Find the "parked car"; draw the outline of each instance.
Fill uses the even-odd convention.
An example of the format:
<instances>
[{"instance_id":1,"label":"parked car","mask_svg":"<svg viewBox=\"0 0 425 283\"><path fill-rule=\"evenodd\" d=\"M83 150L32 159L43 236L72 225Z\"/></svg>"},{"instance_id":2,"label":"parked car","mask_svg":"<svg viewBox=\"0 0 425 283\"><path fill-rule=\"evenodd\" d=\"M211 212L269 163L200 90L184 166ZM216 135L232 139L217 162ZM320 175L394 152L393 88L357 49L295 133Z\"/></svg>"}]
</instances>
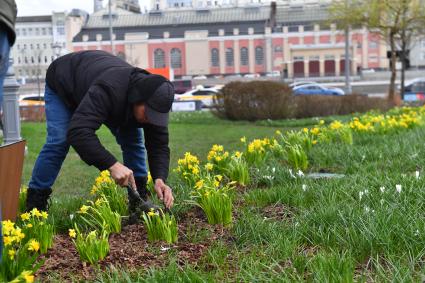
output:
<instances>
[{"instance_id":1,"label":"parked car","mask_svg":"<svg viewBox=\"0 0 425 283\"><path fill-rule=\"evenodd\" d=\"M316 82L310 81L296 81L290 84L289 85L290 88L294 88L299 86L311 84L317 84Z\"/></svg>"},{"instance_id":2,"label":"parked car","mask_svg":"<svg viewBox=\"0 0 425 283\"><path fill-rule=\"evenodd\" d=\"M27 94L25 95L20 95L19 98L19 106L44 106L45 103L44 98L44 94L39 94L41 95L35 94Z\"/></svg>"},{"instance_id":3,"label":"parked car","mask_svg":"<svg viewBox=\"0 0 425 283\"><path fill-rule=\"evenodd\" d=\"M280 77L281 73L280 75L280 71L273 71L271 72L266 74L266 77Z\"/></svg>"},{"instance_id":4,"label":"parked car","mask_svg":"<svg viewBox=\"0 0 425 283\"><path fill-rule=\"evenodd\" d=\"M176 80L172 81L174 88L176 94L182 94L192 89L193 88L192 81L190 80Z\"/></svg>"},{"instance_id":5,"label":"parked car","mask_svg":"<svg viewBox=\"0 0 425 283\"><path fill-rule=\"evenodd\" d=\"M294 95L341 95L345 95L345 93L342 89L338 88L328 88L319 84L308 84L299 86L293 88L293 91Z\"/></svg>"},{"instance_id":6,"label":"parked car","mask_svg":"<svg viewBox=\"0 0 425 283\"><path fill-rule=\"evenodd\" d=\"M219 92L216 88L212 87L213 88L207 88L199 87L199 88L191 90L183 94L176 94L175 96L175 100L178 101L186 101L201 100L202 102L202 107L208 107L212 106L213 100L215 96Z\"/></svg>"},{"instance_id":7,"label":"parked car","mask_svg":"<svg viewBox=\"0 0 425 283\"><path fill-rule=\"evenodd\" d=\"M204 75L199 75L192 78L195 80L205 80L208 78Z\"/></svg>"},{"instance_id":8,"label":"parked car","mask_svg":"<svg viewBox=\"0 0 425 283\"><path fill-rule=\"evenodd\" d=\"M414 102L415 101L424 101L425 99L425 78L418 78L413 80L406 83L405 86L405 90L403 98L404 101Z\"/></svg>"},{"instance_id":9,"label":"parked car","mask_svg":"<svg viewBox=\"0 0 425 283\"><path fill-rule=\"evenodd\" d=\"M247 78L259 78L260 76L260 74L256 73L252 73L254 74L246 74L242 77Z\"/></svg>"}]
</instances>

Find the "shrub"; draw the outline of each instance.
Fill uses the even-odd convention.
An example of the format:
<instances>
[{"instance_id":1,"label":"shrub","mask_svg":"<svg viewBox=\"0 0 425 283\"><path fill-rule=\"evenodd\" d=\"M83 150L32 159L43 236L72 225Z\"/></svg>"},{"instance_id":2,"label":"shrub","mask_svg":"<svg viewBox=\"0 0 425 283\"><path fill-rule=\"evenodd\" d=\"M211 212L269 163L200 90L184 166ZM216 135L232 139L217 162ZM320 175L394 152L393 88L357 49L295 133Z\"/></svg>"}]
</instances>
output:
<instances>
[{"instance_id":1,"label":"shrub","mask_svg":"<svg viewBox=\"0 0 425 283\"><path fill-rule=\"evenodd\" d=\"M354 94L342 96L325 96L321 95L307 96L293 96L292 91L287 85L282 83L269 81L253 81L251 82L232 82L226 85L214 100L214 112L218 117L234 120L246 120L251 121L269 119L274 120L292 118L303 118L324 116L352 114L358 112L362 113L373 109L385 111L394 106L386 98L372 98L364 95Z\"/></svg>"},{"instance_id":2,"label":"shrub","mask_svg":"<svg viewBox=\"0 0 425 283\"><path fill-rule=\"evenodd\" d=\"M358 112L361 113L369 111L373 109L378 110L386 111L392 107L391 103L387 99L368 97L363 95L351 94L352 95L338 96L296 96L294 99L294 106L296 109L295 118L321 117L325 116L350 114Z\"/></svg>"},{"instance_id":3,"label":"shrub","mask_svg":"<svg viewBox=\"0 0 425 283\"><path fill-rule=\"evenodd\" d=\"M277 82L267 81L254 81L250 82L232 82L223 87L222 92L216 96L214 106L216 115L233 120L247 120L252 121L262 119L280 119L292 116L292 104L291 102L293 98L291 89L285 84Z\"/></svg>"}]
</instances>

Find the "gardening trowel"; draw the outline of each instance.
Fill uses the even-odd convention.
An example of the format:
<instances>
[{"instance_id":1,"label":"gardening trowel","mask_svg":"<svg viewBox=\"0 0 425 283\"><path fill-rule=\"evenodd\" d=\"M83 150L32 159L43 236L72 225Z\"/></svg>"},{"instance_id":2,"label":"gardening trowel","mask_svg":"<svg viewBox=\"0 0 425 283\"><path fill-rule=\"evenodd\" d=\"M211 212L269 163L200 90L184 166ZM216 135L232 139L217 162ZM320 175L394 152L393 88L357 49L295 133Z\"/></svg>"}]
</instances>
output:
<instances>
[{"instance_id":1,"label":"gardening trowel","mask_svg":"<svg viewBox=\"0 0 425 283\"><path fill-rule=\"evenodd\" d=\"M144 212L148 213L152 209L156 212L163 213L161 212L170 213L171 215L171 211L167 208L166 207L162 210L156 205L150 201L149 200L145 200L140 196L139 192L135 189L129 184L127 187L128 192L129 196L130 199L137 202L134 205L136 212Z\"/></svg>"}]
</instances>

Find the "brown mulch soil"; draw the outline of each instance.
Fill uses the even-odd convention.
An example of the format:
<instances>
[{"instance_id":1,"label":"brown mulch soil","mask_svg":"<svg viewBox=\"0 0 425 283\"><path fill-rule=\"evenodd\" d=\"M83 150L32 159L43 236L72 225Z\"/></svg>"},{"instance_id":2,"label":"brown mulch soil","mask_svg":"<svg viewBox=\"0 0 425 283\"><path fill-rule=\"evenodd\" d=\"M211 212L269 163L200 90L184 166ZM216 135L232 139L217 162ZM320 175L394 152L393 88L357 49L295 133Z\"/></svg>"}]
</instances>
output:
<instances>
[{"instance_id":1,"label":"brown mulch soil","mask_svg":"<svg viewBox=\"0 0 425 283\"><path fill-rule=\"evenodd\" d=\"M262 214L266 219L280 221L289 221L293 218L294 212L292 211L294 210L289 207L282 204L277 204L273 205L267 206L262 209Z\"/></svg>"},{"instance_id":2,"label":"brown mulch soil","mask_svg":"<svg viewBox=\"0 0 425 283\"><path fill-rule=\"evenodd\" d=\"M179 219L179 238L178 243L170 245L164 242L158 242L154 243L148 242L145 227L141 224L124 226L120 234L112 234L109 239L110 247L110 251L107 257L99 263L99 267L103 270L112 266L119 266L128 270L137 270L149 268L166 266L169 262L170 254L176 258L179 265L191 264L196 266L198 262L203 256L208 247L218 239L231 240L228 229L221 227L208 225L205 217L199 209L192 209ZM36 274L39 282L46 282L48 274L54 274L60 277L63 282L69 281L76 278L83 280L91 280L95 278L96 274L96 268L88 264L82 263L72 241L68 235L62 234L55 236L53 247L40 259L45 261L43 265ZM198 239L197 243L190 242L190 231L194 226L197 231L206 231L206 237Z\"/></svg>"}]
</instances>

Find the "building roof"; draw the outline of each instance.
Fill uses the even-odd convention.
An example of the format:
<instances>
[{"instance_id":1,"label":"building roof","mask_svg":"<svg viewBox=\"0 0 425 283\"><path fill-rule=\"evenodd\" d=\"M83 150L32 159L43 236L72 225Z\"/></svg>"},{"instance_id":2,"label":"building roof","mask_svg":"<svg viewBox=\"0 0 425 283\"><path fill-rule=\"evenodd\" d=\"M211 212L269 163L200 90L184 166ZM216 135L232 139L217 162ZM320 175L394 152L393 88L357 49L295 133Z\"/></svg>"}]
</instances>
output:
<instances>
[{"instance_id":1,"label":"building roof","mask_svg":"<svg viewBox=\"0 0 425 283\"><path fill-rule=\"evenodd\" d=\"M254 34L263 34L265 27L270 20L271 6L257 6L206 9L200 10L193 9L187 10L155 11L144 14L135 14L119 8L113 9L113 28L117 40L124 40L125 33L134 32L148 32L150 39L163 38L163 32L170 32L170 38L183 38L186 30L208 30L209 36L218 36L218 29L223 29L226 35L233 35L233 28L239 28L239 34L248 34L248 28L254 28ZM311 25L326 20L328 16L328 6L321 4L312 4L300 6L278 5L276 11L276 27L286 26ZM102 34L102 40L109 40L109 34L108 30L109 22L109 18L106 8L90 16L87 23L76 37L75 36L73 42L81 42L83 35L88 35L88 41L96 41L96 34Z\"/></svg>"},{"instance_id":2,"label":"building roof","mask_svg":"<svg viewBox=\"0 0 425 283\"><path fill-rule=\"evenodd\" d=\"M276 23L287 26L296 25L301 25L306 23L310 23L310 24L324 21L329 18L329 11L328 13L329 5L327 4L311 4L307 5L297 5L299 6L291 5L278 5L276 13Z\"/></svg>"},{"instance_id":3,"label":"building roof","mask_svg":"<svg viewBox=\"0 0 425 283\"><path fill-rule=\"evenodd\" d=\"M29 16L17 17L16 22L18 23L35 22L52 22L52 15L44 15L40 16Z\"/></svg>"},{"instance_id":4,"label":"building roof","mask_svg":"<svg viewBox=\"0 0 425 283\"><path fill-rule=\"evenodd\" d=\"M256 21L264 21L268 19L270 14L270 6L260 6L258 7L250 7L244 8L240 7L232 8L221 8L196 10L192 9L188 10L160 11L154 11L144 14L135 14L118 8L113 13L113 27L119 27L142 26L177 25L189 25L194 24L239 22ZM87 23L86 28L99 28L108 26L108 18L107 10L102 10L92 15L91 15Z\"/></svg>"}]
</instances>

